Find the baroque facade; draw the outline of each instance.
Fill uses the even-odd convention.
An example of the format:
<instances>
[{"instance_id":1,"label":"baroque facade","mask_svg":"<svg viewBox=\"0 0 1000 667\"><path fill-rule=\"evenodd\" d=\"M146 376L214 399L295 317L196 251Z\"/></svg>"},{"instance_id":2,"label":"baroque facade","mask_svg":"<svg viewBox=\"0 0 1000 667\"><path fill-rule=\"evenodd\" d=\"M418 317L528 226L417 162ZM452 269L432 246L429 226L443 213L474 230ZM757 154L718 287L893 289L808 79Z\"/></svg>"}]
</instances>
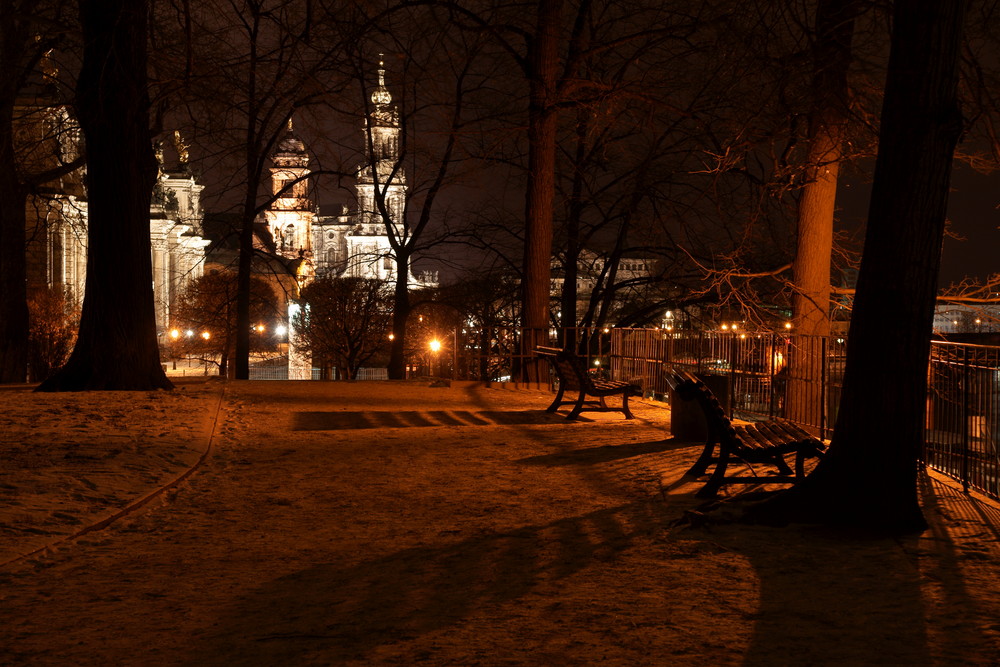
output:
<instances>
[{"instance_id":1,"label":"baroque facade","mask_svg":"<svg viewBox=\"0 0 1000 667\"><path fill-rule=\"evenodd\" d=\"M187 152L179 137L174 135L179 159L177 167L169 171L162 168L162 152L158 151L161 169L150 212L150 235L156 320L158 331L162 332L169 326L171 308L181 290L192 280L202 274L208 240L202 238L202 212L200 197L202 189L187 167ZM82 303L86 286L88 212L86 194L81 173L77 171L59 180L28 202L27 220L30 239L28 250L28 289L63 288L78 302ZM68 163L75 158L80 139L75 123L63 107L41 108L35 118L25 111L25 117L31 119L29 126L45 128L51 142L57 142L61 160Z\"/></svg>"},{"instance_id":2,"label":"baroque facade","mask_svg":"<svg viewBox=\"0 0 1000 667\"><path fill-rule=\"evenodd\" d=\"M309 156L305 143L294 131L292 120L272 156L271 172L273 203L263 214L260 227L267 230L258 236L258 246L292 261L300 282L315 276L355 277L391 281L396 279L396 263L385 219L379 209L379 199L383 201L396 238L405 238L404 216L407 187L406 176L399 163L399 113L385 84L385 71L380 61L378 72L378 86L371 96L373 108L365 127L366 162L358 168L356 184L357 209L352 213L346 205L337 216L320 216L308 194ZM408 283L412 289L435 287L439 283L436 272L417 275L409 274Z\"/></svg>"}]
</instances>

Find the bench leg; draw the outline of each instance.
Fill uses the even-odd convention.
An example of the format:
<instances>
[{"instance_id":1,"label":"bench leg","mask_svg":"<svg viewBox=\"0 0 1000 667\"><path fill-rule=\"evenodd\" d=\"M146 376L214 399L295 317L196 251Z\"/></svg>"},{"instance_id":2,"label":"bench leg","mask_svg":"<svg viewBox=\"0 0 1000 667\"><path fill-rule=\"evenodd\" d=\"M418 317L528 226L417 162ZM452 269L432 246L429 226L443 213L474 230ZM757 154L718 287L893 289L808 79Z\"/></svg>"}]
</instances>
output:
<instances>
[{"instance_id":1,"label":"bench leg","mask_svg":"<svg viewBox=\"0 0 1000 667\"><path fill-rule=\"evenodd\" d=\"M706 443L701 454L697 460L684 475L699 476L706 474L707 468L714 460L713 455L716 443L710 439Z\"/></svg>"},{"instance_id":2,"label":"bench leg","mask_svg":"<svg viewBox=\"0 0 1000 667\"><path fill-rule=\"evenodd\" d=\"M711 476L705 486L696 493L696 496L702 498L712 498L716 497L718 491L725 483L725 475L728 463L729 455L727 451L720 446L720 452L716 466Z\"/></svg>"},{"instance_id":3,"label":"bench leg","mask_svg":"<svg viewBox=\"0 0 1000 667\"><path fill-rule=\"evenodd\" d=\"M774 465L777 467L779 474L784 475L792 475L792 469L790 468L782 455L775 455ZM796 455L796 469L800 468L801 461L798 452Z\"/></svg>"},{"instance_id":4,"label":"bench leg","mask_svg":"<svg viewBox=\"0 0 1000 667\"><path fill-rule=\"evenodd\" d=\"M567 419L570 420L575 419L582 412L585 400L586 394L585 390L581 389L579 396L574 407L571 412L567 415Z\"/></svg>"},{"instance_id":5,"label":"bench leg","mask_svg":"<svg viewBox=\"0 0 1000 667\"><path fill-rule=\"evenodd\" d=\"M804 460L809 457L815 457L819 459L823 458L825 452L819 447L812 446L810 447L801 447L796 451L795 466L795 475L797 480L801 480L805 476L804 471Z\"/></svg>"},{"instance_id":6,"label":"bench leg","mask_svg":"<svg viewBox=\"0 0 1000 667\"><path fill-rule=\"evenodd\" d=\"M627 419L633 419L634 417L629 408L628 403L629 394L628 391L625 391L622 396L622 410L624 414Z\"/></svg>"},{"instance_id":7,"label":"bench leg","mask_svg":"<svg viewBox=\"0 0 1000 667\"><path fill-rule=\"evenodd\" d=\"M548 412L555 412L562 403L562 399L564 391L564 388L561 383L557 393L554 402L545 410Z\"/></svg>"}]
</instances>

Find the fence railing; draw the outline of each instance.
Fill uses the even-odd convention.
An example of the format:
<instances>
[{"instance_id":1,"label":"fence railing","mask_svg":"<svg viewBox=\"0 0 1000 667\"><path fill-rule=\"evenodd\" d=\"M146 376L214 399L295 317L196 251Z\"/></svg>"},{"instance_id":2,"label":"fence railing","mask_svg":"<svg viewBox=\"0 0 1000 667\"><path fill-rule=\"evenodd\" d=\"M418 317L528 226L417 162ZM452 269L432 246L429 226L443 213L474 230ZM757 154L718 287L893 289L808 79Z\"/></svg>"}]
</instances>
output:
<instances>
[{"instance_id":1,"label":"fence railing","mask_svg":"<svg viewBox=\"0 0 1000 667\"><path fill-rule=\"evenodd\" d=\"M924 456L926 464L961 481L965 489L973 488L995 498L1000 497L1000 450L997 445L1000 434L1000 348L967 344L935 343L932 347L929 374Z\"/></svg>"},{"instance_id":2,"label":"fence railing","mask_svg":"<svg viewBox=\"0 0 1000 667\"><path fill-rule=\"evenodd\" d=\"M700 375L717 378L716 386L725 405L735 416L750 419L780 417L790 419L824 437L829 437L836 419L846 359L846 339L773 334L614 329L610 354L613 377L639 383L653 393L667 393L662 374L664 365L682 366ZM923 458L926 464L962 482L966 489L973 488L998 499L1000 493L1000 348L934 341L929 362L927 412Z\"/></svg>"},{"instance_id":3,"label":"fence railing","mask_svg":"<svg viewBox=\"0 0 1000 667\"><path fill-rule=\"evenodd\" d=\"M414 347L408 356L408 376L438 376L457 380L527 382L550 381L548 364L539 361L532 351L536 345L571 347L587 359L587 363L595 372L606 373L610 372L606 367L611 356L611 344L612 330L595 328L529 329L492 328L484 330L462 329L437 339L441 346L436 352L414 340Z\"/></svg>"}]
</instances>

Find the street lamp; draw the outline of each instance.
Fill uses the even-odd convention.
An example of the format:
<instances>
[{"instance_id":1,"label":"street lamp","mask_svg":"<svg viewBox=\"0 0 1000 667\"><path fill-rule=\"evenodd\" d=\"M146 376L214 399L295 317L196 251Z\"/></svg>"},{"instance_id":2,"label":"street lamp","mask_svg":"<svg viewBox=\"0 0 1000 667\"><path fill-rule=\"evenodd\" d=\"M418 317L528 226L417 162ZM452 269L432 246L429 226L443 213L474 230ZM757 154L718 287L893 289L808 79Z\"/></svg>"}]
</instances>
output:
<instances>
[{"instance_id":1,"label":"street lamp","mask_svg":"<svg viewBox=\"0 0 1000 667\"><path fill-rule=\"evenodd\" d=\"M431 358L429 371L432 376L434 375L434 365L438 360L438 354L441 349L441 342L435 338L429 341L428 345L429 349L432 354Z\"/></svg>"}]
</instances>

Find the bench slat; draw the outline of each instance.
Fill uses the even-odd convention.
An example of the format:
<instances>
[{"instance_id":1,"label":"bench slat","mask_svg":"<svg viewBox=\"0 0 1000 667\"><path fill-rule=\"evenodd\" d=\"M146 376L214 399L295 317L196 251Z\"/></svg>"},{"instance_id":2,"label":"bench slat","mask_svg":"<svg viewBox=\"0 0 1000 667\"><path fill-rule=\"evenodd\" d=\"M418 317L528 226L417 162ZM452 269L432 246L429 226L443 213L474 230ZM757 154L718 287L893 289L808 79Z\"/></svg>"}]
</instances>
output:
<instances>
[{"instance_id":1,"label":"bench slat","mask_svg":"<svg viewBox=\"0 0 1000 667\"><path fill-rule=\"evenodd\" d=\"M567 418L572 419L585 409L584 405L597 403L600 407L585 408L591 410L611 410L604 402L605 397L618 395L622 396L622 411L627 419L634 418L628 407L628 395L640 392L641 388L632 383L614 380L605 380L592 378L583 360L571 351L545 346L537 346L535 350L536 355L549 361L559 380L559 386L556 398L547 410L554 411L563 404L573 402L574 406ZM579 392L575 401L561 399L566 390ZM586 401L587 395L599 399L599 401Z\"/></svg>"},{"instance_id":2,"label":"bench slat","mask_svg":"<svg viewBox=\"0 0 1000 667\"><path fill-rule=\"evenodd\" d=\"M701 475L706 473L709 465L715 462L715 469L707 483L697 494L703 497L713 497L722 485L734 483L753 483L762 481L756 477L726 476L729 456L734 456L748 463L768 463L777 467L779 476L766 478L768 482L796 483L803 475L803 458L822 456L825 445L800 427L785 420L776 420L734 425L709 387L690 372L680 369L670 369L666 374L667 382L677 395L686 400L695 400L701 408L708 424L709 438L697 462L689 469L688 474ZM783 457L794 452L796 466L794 477ZM719 450L718 456L713 455L717 445Z\"/></svg>"}]
</instances>

